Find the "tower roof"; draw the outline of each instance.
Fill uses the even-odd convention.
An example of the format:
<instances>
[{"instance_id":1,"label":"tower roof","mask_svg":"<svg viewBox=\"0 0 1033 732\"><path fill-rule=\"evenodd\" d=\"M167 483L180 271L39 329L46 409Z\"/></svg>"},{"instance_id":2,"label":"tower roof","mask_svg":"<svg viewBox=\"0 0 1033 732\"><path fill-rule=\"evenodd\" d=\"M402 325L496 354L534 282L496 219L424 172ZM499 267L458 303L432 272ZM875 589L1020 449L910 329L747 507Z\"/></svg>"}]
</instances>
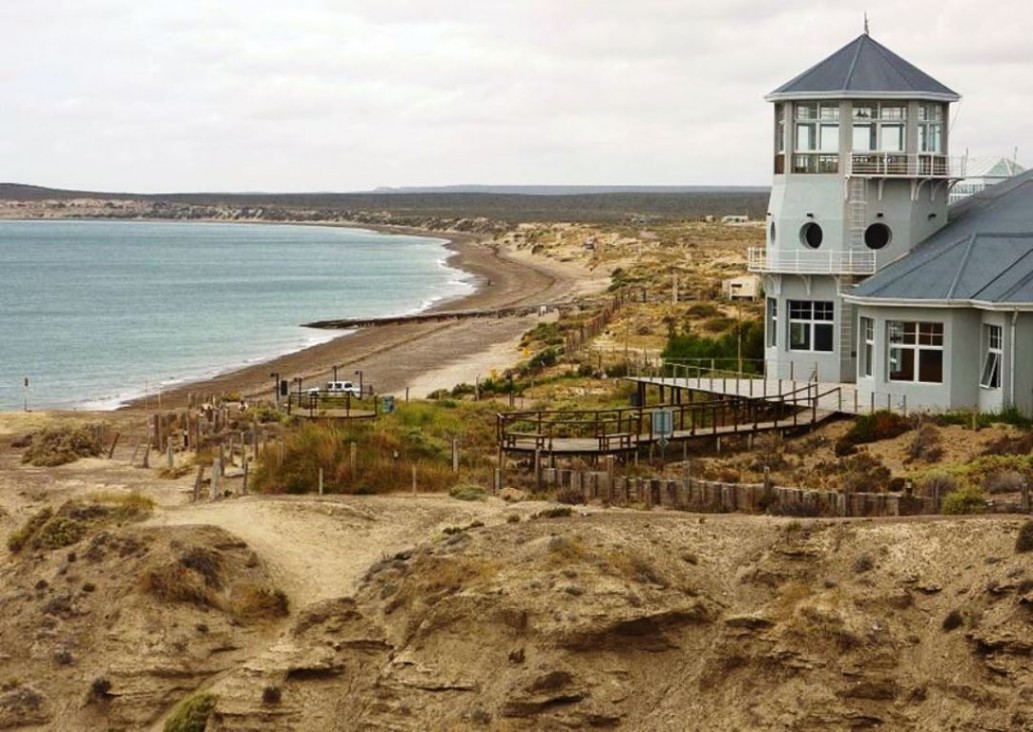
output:
<instances>
[{"instance_id":1,"label":"tower roof","mask_svg":"<svg viewBox=\"0 0 1033 732\"><path fill-rule=\"evenodd\" d=\"M918 99L953 102L961 99L958 94L874 40L866 32L841 49L764 97L769 101L804 99L878 98L883 99Z\"/></svg>"}]
</instances>

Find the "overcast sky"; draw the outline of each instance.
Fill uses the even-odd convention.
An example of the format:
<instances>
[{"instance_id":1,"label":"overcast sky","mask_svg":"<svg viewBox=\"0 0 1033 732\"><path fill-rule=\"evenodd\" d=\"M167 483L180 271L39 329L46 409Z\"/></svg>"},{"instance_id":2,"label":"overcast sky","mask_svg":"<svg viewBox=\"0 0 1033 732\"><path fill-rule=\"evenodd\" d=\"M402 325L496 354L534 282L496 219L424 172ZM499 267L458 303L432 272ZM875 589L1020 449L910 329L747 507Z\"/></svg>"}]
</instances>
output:
<instances>
[{"instance_id":1,"label":"overcast sky","mask_svg":"<svg viewBox=\"0 0 1033 732\"><path fill-rule=\"evenodd\" d=\"M469 184L764 185L770 183L770 106L762 96L858 36L866 3L873 37L964 96L952 113L952 154L1009 155L1018 146L1020 163L1033 163L1033 44L1028 40L1033 8L1027 1L869 0L864 4L758 0L29 0L0 0L0 181L107 191L347 191L389 186Z\"/></svg>"}]
</instances>

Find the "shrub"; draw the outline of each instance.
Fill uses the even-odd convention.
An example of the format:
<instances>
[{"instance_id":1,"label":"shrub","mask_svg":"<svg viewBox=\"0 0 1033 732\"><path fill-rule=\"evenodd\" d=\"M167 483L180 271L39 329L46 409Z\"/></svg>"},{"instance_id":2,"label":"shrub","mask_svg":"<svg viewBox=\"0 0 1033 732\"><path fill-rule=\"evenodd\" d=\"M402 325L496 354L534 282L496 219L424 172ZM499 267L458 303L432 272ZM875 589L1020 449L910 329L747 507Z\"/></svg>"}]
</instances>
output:
<instances>
[{"instance_id":1,"label":"shrub","mask_svg":"<svg viewBox=\"0 0 1033 732\"><path fill-rule=\"evenodd\" d=\"M986 496L982 489L974 486L967 486L950 492L942 501L941 509L944 514L968 514L985 512L987 507Z\"/></svg>"},{"instance_id":2,"label":"shrub","mask_svg":"<svg viewBox=\"0 0 1033 732\"><path fill-rule=\"evenodd\" d=\"M1026 520L1021 526L1016 538L1015 551L1021 553L1033 551L1033 520Z\"/></svg>"},{"instance_id":3,"label":"shrub","mask_svg":"<svg viewBox=\"0 0 1033 732\"><path fill-rule=\"evenodd\" d=\"M874 568L875 564L874 560L870 554L864 553L855 560L852 566L853 571L858 574L867 572Z\"/></svg>"},{"instance_id":4,"label":"shrub","mask_svg":"<svg viewBox=\"0 0 1033 732\"><path fill-rule=\"evenodd\" d=\"M556 492L556 501L561 504L574 505L584 504L585 502L582 492L570 487L559 487Z\"/></svg>"},{"instance_id":5,"label":"shrub","mask_svg":"<svg viewBox=\"0 0 1033 732\"><path fill-rule=\"evenodd\" d=\"M85 535L87 526L82 522L62 516L56 516L43 525L32 541L34 547L48 549L57 549L72 545L77 542Z\"/></svg>"},{"instance_id":6,"label":"shrub","mask_svg":"<svg viewBox=\"0 0 1033 732\"><path fill-rule=\"evenodd\" d=\"M960 610L954 609L947 614L942 623L942 627L945 632L949 632L954 630L963 625L964 619L963 615Z\"/></svg>"},{"instance_id":7,"label":"shrub","mask_svg":"<svg viewBox=\"0 0 1033 732\"><path fill-rule=\"evenodd\" d=\"M841 482L842 490L852 492L878 492L886 489L891 478L891 472L878 458L865 450L844 460Z\"/></svg>"},{"instance_id":8,"label":"shrub","mask_svg":"<svg viewBox=\"0 0 1033 732\"><path fill-rule=\"evenodd\" d=\"M85 425L76 427L68 427L48 428L35 435L27 450L23 454L21 461L39 467L51 467L70 463L82 457L99 456L102 450L95 427Z\"/></svg>"},{"instance_id":9,"label":"shrub","mask_svg":"<svg viewBox=\"0 0 1033 732\"><path fill-rule=\"evenodd\" d=\"M938 472L929 474L922 480L921 489L924 495L930 496L939 495L944 498L949 493L959 490L960 484L957 478L947 473Z\"/></svg>"},{"instance_id":10,"label":"shrub","mask_svg":"<svg viewBox=\"0 0 1033 732\"><path fill-rule=\"evenodd\" d=\"M571 516L573 514L573 510L568 506L562 506L546 509L545 509L532 515L532 518L563 518Z\"/></svg>"},{"instance_id":11,"label":"shrub","mask_svg":"<svg viewBox=\"0 0 1033 732\"><path fill-rule=\"evenodd\" d=\"M273 686L272 685L264 687L262 695L262 703L268 705L275 705L280 703L282 698L282 692L279 686Z\"/></svg>"},{"instance_id":12,"label":"shrub","mask_svg":"<svg viewBox=\"0 0 1033 732\"><path fill-rule=\"evenodd\" d=\"M202 732L206 729L208 720L214 710L216 703L216 697L210 693L204 692L190 696L178 703L171 713L164 726L164 732Z\"/></svg>"},{"instance_id":13,"label":"shrub","mask_svg":"<svg viewBox=\"0 0 1033 732\"><path fill-rule=\"evenodd\" d=\"M7 546L11 552L19 552L53 516L53 510L49 507L45 507L28 519L22 527L14 532L8 537Z\"/></svg>"},{"instance_id":14,"label":"shrub","mask_svg":"<svg viewBox=\"0 0 1033 732\"><path fill-rule=\"evenodd\" d=\"M910 429L911 425L906 417L886 410L882 410L865 415L861 415L856 418L851 428L842 439L846 442L858 445L897 437Z\"/></svg>"},{"instance_id":15,"label":"shrub","mask_svg":"<svg viewBox=\"0 0 1033 732\"><path fill-rule=\"evenodd\" d=\"M484 501L487 497L486 491L482 487L475 485L466 484L454 486L449 492L449 496L458 500L469 501Z\"/></svg>"},{"instance_id":16,"label":"shrub","mask_svg":"<svg viewBox=\"0 0 1033 732\"><path fill-rule=\"evenodd\" d=\"M89 701L96 702L107 700L110 696L110 692L112 687L110 680L105 677L95 677L91 683L89 692L87 696Z\"/></svg>"},{"instance_id":17,"label":"shrub","mask_svg":"<svg viewBox=\"0 0 1033 732\"><path fill-rule=\"evenodd\" d=\"M991 494L1008 493L1020 493L1027 484L1027 479L1023 474L1013 470L1005 470L987 475L983 482L983 486L987 493Z\"/></svg>"},{"instance_id":18,"label":"shrub","mask_svg":"<svg viewBox=\"0 0 1033 732\"><path fill-rule=\"evenodd\" d=\"M914 435L907 449L909 460L924 460L928 462L935 462L943 457L943 449L941 443L941 436L938 428L931 424L924 424Z\"/></svg>"},{"instance_id":19,"label":"shrub","mask_svg":"<svg viewBox=\"0 0 1033 732\"><path fill-rule=\"evenodd\" d=\"M177 562L165 564L145 572L140 579L142 589L164 602L187 602L200 606L215 607L214 594L201 577Z\"/></svg>"},{"instance_id":20,"label":"shrub","mask_svg":"<svg viewBox=\"0 0 1033 732\"><path fill-rule=\"evenodd\" d=\"M256 621L286 617L289 613L289 602L285 593L281 590L249 584L234 588L230 606L231 612L236 618L247 621Z\"/></svg>"}]
</instances>

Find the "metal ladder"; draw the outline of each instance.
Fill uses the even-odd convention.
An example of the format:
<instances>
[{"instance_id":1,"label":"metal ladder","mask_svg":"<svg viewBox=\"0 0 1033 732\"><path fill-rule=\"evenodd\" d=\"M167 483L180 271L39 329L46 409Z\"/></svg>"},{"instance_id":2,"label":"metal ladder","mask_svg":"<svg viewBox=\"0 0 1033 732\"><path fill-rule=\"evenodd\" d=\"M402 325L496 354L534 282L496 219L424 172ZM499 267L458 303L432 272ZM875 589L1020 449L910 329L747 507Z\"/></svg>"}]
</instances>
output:
<instances>
[{"instance_id":1,"label":"metal ladder","mask_svg":"<svg viewBox=\"0 0 1033 732\"><path fill-rule=\"evenodd\" d=\"M847 210L849 233L849 250L854 251L863 251L865 247L864 242L864 237L867 221L867 179L860 177L851 177L848 181L848 191Z\"/></svg>"}]
</instances>

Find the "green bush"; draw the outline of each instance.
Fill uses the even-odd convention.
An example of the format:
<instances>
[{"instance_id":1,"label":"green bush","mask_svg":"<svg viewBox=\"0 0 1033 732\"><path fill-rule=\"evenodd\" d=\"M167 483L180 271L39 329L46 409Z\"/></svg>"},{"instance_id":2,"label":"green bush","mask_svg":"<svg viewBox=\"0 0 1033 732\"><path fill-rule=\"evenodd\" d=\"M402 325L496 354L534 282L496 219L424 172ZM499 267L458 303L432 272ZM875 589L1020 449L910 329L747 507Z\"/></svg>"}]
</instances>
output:
<instances>
[{"instance_id":1,"label":"green bush","mask_svg":"<svg viewBox=\"0 0 1033 732\"><path fill-rule=\"evenodd\" d=\"M214 710L216 703L216 697L210 693L205 692L195 694L179 702L171 713L164 726L164 732L202 732L206 729L208 720Z\"/></svg>"},{"instance_id":2,"label":"green bush","mask_svg":"<svg viewBox=\"0 0 1033 732\"><path fill-rule=\"evenodd\" d=\"M48 428L33 436L32 442L23 455L22 461L38 467L51 467L70 463L82 457L99 456L102 449L94 428L84 425L76 427L68 427Z\"/></svg>"},{"instance_id":3,"label":"green bush","mask_svg":"<svg viewBox=\"0 0 1033 732\"><path fill-rule=\"evenodd\" d=\"M7 546L11 552L18 552L35 537L39 530L53 517L53 510L49 507L45 507L28 519L23 526L14 532L8 537Z\"/></svg>"},{"instance_id":4,"label":"green bush","mask_svg":"<svg viewBox=\"0 0 1033 732\"><path fill-rule=\"evenodd\" d=\"M941 511L945 514L950 514L954 515L980 513L985 512L987 507L986 502L987 498L985 492L980 488L973 486L966 486L948 493L942 501Z\"/></svg>"},{"instance_id":5,"label":"green bush","mask_svg":"<svg viewBox=\"0 0 1033 732\"><path fill-rule=\"evenodd\" d=\"M743 370L748 373L755 369L764 359L764 329L762 321L754 319L741 321L741 328L735 328L733 320L731 330L715 337L699 336L689 333L670 337L662 354L665 360L697 362L712 359L720 364L737 363L740 352L740 329L741 331L741 356L743 360Z\"/></svg>"}]
</instances>

